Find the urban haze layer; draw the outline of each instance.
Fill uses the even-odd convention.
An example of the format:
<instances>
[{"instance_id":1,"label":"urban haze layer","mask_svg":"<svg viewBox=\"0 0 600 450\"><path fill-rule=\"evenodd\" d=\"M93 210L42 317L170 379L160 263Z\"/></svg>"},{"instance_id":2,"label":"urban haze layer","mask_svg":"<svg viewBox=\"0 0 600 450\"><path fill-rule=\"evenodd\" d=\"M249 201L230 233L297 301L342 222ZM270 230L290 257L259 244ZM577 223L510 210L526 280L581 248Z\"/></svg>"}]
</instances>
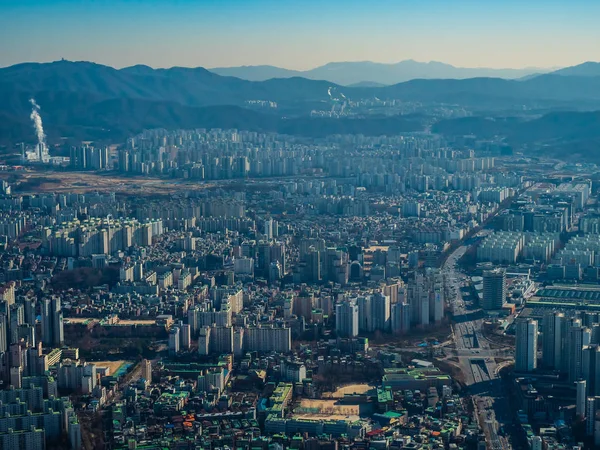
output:
<instances>
[{"instance_id":1,"label":"urban haze layer","mask_svg":"<svg viewBox=\"0 0 600 450\"><path fill-rule=\"evenodd\" d=\"M0 69L0 86L9 86L0 127L0 449L23 450L65 449L344 450L576 450L600 448L600 274L599 139L600 68L591 63L516 80L485 78L415 80L389 85L366 83L351 86L296 77L250 81L197 69L155 70L141 65L119 70L91 63L59 61L47 64L26 64Z\"/></svg>"}]
</instances>

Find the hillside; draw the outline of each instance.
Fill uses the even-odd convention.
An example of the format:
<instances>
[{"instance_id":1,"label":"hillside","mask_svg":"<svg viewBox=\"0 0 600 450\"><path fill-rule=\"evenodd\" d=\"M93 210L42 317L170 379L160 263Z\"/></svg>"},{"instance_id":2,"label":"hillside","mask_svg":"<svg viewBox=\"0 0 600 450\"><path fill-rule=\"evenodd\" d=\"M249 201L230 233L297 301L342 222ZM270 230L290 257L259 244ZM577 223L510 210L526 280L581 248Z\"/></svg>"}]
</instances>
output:
<instances>
[{"instance_id":1,"label":"hillside","mask_svg":"<svg viewBox=\"0 0 600 450\"><path fill-rule=\"evenodd\" d=\"M479 138L492 138L498 136L504 136L513 143L529 143L533 142L546 143L560 141L565 142L569 141L600 138L600 112L553 112L538 118L529 120L512 117L499 118L495 117L472 117L440 121L433 125L432 131L450 136L461 136L475 133Z\"/></svg>"},{"instance_id":2,"label":"hillside","mask_svg":"<svg viewBox=\"0 0 600 450\"><path fill-rule=\"evenodd\" d=\"M42 107L45 129L51 142L66 138L73 141L92 140L107 142L122 142L129 136L144 129L159 128L173 129L214 128L234 128L264 132L274 132L304 136L321 137L333 134L359 133L366 135L394 134L399 132L422 131L429 119L419 116L374 117L367 119L341 119L283 118L270 114L261 113L233 105L219 105L200 107L188 106L173 102L155 101L136 99L100 99L70 92L53 93L41 92L35 97ZM28 96L21 94L4 95L0 95L0 146L22 141L34 143L34 136L26 106L18 106L19 114L11 113L11 104L26 105Z\"/></svg>"},{"instance_id":3,"label":"hillside","mask_svg":"<svg viewBox=\"0 0 600 450\"><path fill-rule=\"evenodd\" d=\"M600 77L600 62L585 62L585 63L578 65L565 68L554 71L551 73L555 75L568 76L591 77Z\"/></svg>"},{"instance_id":4,"label":"hillside","mask_svg":"<svg viewBox=\"0 0 600 450\"><path fill-rule=\"evenodd\" d=\"M485 139L502 138L509 144L517 147L525 145L531 150L540 152L547 156L552 156L567 159L578 159L585 161L600 162L600 153L598 145L600 141L600 112L553 112L532 120L512 117L505 118L483 117L473 117L440 121L433 125L432 131L451 137L468 135L474 133L480 138Z\"/></svg>"}]
</instances>

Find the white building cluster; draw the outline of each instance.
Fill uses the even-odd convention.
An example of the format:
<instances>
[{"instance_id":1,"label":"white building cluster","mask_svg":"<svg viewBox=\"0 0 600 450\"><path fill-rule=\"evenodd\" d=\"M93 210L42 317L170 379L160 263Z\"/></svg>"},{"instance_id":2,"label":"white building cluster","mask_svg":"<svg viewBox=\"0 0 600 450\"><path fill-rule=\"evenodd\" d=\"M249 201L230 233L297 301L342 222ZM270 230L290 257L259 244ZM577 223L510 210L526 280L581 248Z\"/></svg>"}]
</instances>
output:
<instances>
[{"instance_id":1,"label":"white building cluster","mask_svg":"<svg viewBox=\"0 0 600 450\"><path fill-rule=\"evenodd\" d=\"M139 221L135 219L108 219L92 218L84 221L76 220L62 224L56 227L45 227L42 232L42 243L50 254L58 256L73 256L86 257L96 254L103 254L110 255L120 251L123 251L135 246L151 246L153 237L160 236L163 232L163 220L155 220Z\"/></svg>"},{"instance_id":2,"label":"white building cluster","mask_svg":"<svg viewBox=\"0 0 600 450\"><path fill-rule=\"evenodd\" d=\"M336 330L341 336L354 337L362 333L384 332L383 333L403 334L409 331L413 326L426 327L439 324L444 316L445 294L444 296L445 284L443 274L437 269L428 269L423 273L416 273L406 286L402 283L392 286L393 292L388 289L370 294L351 297L344 300L336 305Z\"/></svg>"},{"instance_id":3,"label":"white building cluster","mask_svg":"<svg viewBox=\"0 0 600 450\"><path fill-rule=\"evenodd\" d=\"M477 248L477 261L510 264L515 263L519 257L525 244L525 238L523 233L515 232L496 232L486 238L484 242Z\"/></svg>"}]
</instances>

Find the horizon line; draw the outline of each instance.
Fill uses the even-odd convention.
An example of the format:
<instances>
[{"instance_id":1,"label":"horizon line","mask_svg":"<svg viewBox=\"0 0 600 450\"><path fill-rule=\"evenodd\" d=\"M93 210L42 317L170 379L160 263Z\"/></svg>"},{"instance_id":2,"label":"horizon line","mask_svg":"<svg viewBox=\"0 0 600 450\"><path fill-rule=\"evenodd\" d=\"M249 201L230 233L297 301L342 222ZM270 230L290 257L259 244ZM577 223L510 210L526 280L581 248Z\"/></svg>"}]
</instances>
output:
<instances>
[{"instance_id":1,"label":"horizon line","mask_svg":"<svg viewBox=\"0 0 600 450\"><path fill-rule=\"evenodd\" d=\"M28 64L49 64L62 62L79 63L89 63L112 68L116 70L120 70L138 66L142 66L150 68L154 70L180 68L196 69L201 68L210 71L217 69L252 68L255 67L268 67L297 72L306 72L334 64L353 64L368 63L386 66L391 66L407 62L414 62L420 64L443 64L458 69L487 70L494 70L498 71L507 70L539 70L552 71L575 66L587 63L600 63L599 61L590 60L586 60L574 65L564 66L536 67L537 66L515 67L466 66L457 66L446 62L433 60L425 61L421 61L410 58L394 62L384 62L369 60L356 60L332 61L306 69L295 69L269 64L242 64L238 65L209 67L200 65L196 66L172 65L174 66L154 66L143 63L134 63L129 65L117 66L89 60L74 60L64 58L60 59L47 61L24 61L12 64L0 66L0 70L16 66Z\"/></svg>"}]
</instances>

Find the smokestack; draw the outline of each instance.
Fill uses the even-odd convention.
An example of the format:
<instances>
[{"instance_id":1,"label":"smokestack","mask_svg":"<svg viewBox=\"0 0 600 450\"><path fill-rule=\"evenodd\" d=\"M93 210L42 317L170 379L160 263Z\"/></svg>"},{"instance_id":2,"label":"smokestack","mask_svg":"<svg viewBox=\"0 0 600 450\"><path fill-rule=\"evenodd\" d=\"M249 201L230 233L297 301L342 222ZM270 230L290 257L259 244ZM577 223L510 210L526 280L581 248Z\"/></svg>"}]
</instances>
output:
<instances>
[{"instance_id":1,"label":"smokestack","mask_svg":"<svg viewBox=\"0 0 600 450\"><path fill-rule=\"evenodd\" d=\"M32 106L32 111L30 117L33 122L34 127L39 144L45 145L45 136L41 117L39 113L40 107L32 97L29 101Z\"/></svg>"},{"instance_id":2,"label":"smokestack","mask_svg":"<svg viewBox=\"0 0 600 450\"><path fill-rule=\"evenodd\" d=\"M47 153L47 149L45 141L46 136L44 132L43 125L41 117L39 113L40 107L32 97L29 101L32 106L32 111L30 117L33 123L38 142L37 148L40 162L46 157Z\"/></svg>"}]
</instances>

